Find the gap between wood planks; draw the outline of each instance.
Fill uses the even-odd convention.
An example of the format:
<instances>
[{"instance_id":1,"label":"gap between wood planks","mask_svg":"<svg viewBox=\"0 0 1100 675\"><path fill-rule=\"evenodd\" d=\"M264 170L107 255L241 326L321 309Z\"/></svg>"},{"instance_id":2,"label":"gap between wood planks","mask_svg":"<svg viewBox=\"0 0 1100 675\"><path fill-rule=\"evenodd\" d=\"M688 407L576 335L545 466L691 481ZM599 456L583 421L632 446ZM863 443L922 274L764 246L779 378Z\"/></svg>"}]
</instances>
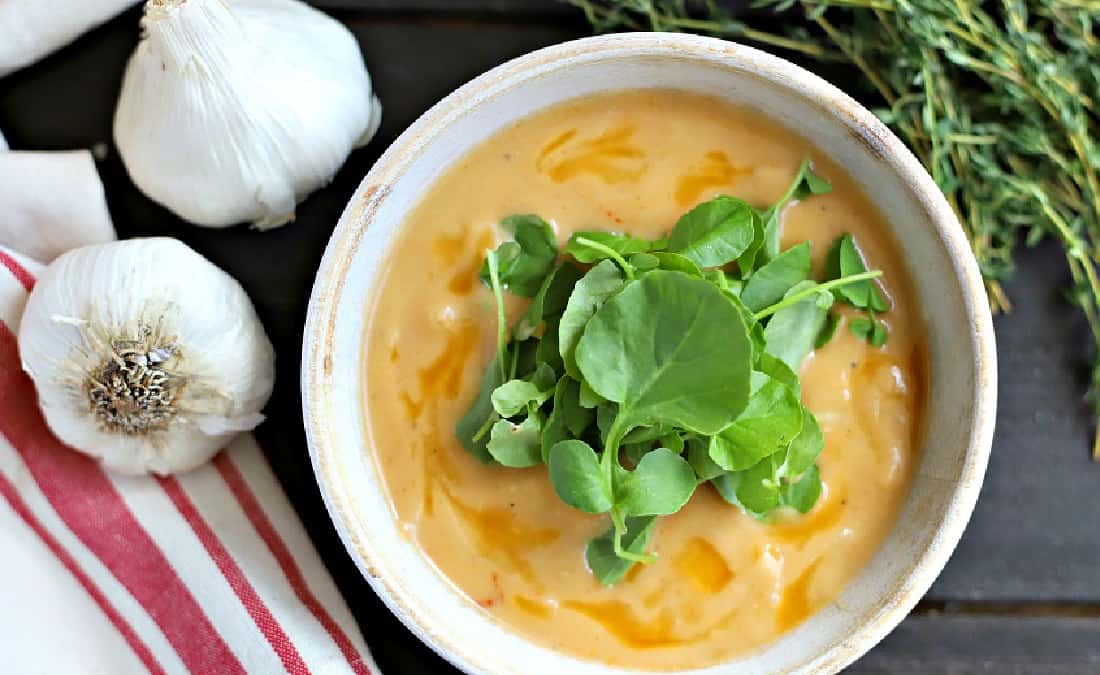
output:
<instances>
[{"instance_id":1,"label":"gap between wood planks","mask_svg":"<svg viewBox=\"0 0 1100 675\"><path fill-rule=\"evenodd\" d=\"M913 611L914 616L979 616L1002 617L1045 617L1068 618L1100 618L1100 602L1071 602L1023 601L1010 602L990 601L945 601L921 600Z\"/></svg>"}]
</instances>

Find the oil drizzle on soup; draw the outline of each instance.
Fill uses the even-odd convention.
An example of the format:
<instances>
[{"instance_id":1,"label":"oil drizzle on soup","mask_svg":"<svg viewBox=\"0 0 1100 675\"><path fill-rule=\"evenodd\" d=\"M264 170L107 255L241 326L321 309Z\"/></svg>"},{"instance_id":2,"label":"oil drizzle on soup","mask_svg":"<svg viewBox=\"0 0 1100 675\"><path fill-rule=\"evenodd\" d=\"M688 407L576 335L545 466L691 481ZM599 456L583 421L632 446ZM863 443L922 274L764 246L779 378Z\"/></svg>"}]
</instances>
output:
<instances>
[{"instance_id":1,"label":"oil drizzle on soup","mask_svg":"<svg viewBox=\"0 0 1100 675\"><path fill-rule=\"evenodd\" d=\"M745 110L714 99L676 91L650 90L617 93L570 102L522 121L480 145L432 185L408 219L390 255L366 334L366 414L373 456L383 474L397 520L442 573L485 611L531 640L581 657L643 669L684 669L706 666L766 645L837 597L885 538L906 495L922 427L925 377L919 314L902 260L879 216L848 177L804 139ZM783 512L772 523L757 523L703 487L682 511L662 520L653 536L656 563L636 566L614 587L602 587L585 568L584 543L607 527L604 518L575 511L558 500L543 467L521 470L482 466L459 446L452 430L476 392L480 375L493 356L496 324L491 296L476 280L485 249L495 244L499 219L513 213L538 213L554 224L561 242L577 229L608 229L654 238L667 232L685 208L725 192L762 205L776 200L807 153L834 190L785 210L784 245L809 240L818 271L829 243L845 231L855 234L870 267L880 269L893 307L887 318L891 338L883 349L872 348L841 326L832 342L806 359L801 375L804 402L816 414L827 440L819 464L826 491L806 516ZM523 310L523 302L508 298L510 322Z\"/></svg>"}]
</instances>

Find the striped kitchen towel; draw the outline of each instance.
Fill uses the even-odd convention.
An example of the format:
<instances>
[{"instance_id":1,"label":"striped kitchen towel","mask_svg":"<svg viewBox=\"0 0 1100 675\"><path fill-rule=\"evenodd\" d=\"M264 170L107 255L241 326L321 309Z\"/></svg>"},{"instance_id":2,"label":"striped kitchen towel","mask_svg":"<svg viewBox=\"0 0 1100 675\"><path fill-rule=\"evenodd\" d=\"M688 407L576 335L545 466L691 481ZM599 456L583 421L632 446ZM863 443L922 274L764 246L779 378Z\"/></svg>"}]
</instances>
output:
<instances>
[{"instance_id":1,"label":"striped kitchen towel","mask_svg":"<svg viewBox=\"0 0 1100 675\"><path fill-rule=\"evenodd\" d=\"M20 254L0 247L0 608L0 642L4 673L55 675L153 673L231 674L236 673L378 673L367 648L347 608L251 435L242 436L210 463L185 475L164 478L116 476L104 471L97 462L62 445L48 430L38 410L33 385L21 370L15 339L20 314L41 266Z\"/></svg>"}]
</instances>

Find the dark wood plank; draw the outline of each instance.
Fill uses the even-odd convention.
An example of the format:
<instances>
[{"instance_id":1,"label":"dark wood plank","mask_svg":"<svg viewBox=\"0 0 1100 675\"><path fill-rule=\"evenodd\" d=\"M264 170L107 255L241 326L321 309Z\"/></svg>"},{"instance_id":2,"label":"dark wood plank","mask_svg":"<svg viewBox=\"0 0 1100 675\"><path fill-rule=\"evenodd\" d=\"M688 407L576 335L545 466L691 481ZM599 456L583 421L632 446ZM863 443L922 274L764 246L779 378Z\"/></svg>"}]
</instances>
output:
<instances>
[{"instance_id":1,"label":"dark wood plank","mask_svg":"<svg viewBox=\"0 0 1100 675\"><path fill-rule=\"evenodd\" d=\"M878 646L848 670L851 675L978 675L1081 675L1100 672L1100 619L1047 617L1013 618L994 616L929 616L912 616L904 622Z\"/></svg>"},{"instance_id":2,"label":"dark wood plank","mask_svg":"<svg viewBox=\"0 0 1100 675\"><path fill-rule=\"evenodd\" d=\"M1007 286L1016 311L995 320L999 361L999 408L994 447L983 490L973 518L956 552L929 595L936 598L1005 601L1027 600L1093 602L1100 600L1100 543L1095 532L1100 519L1100 465L1089 461L1093 422L1083 396L1086 389L1087 332L1082 318L1064 302L1062 292L1070 283L1060 248L1052 243L1023 253L1015 280Z\"/></svg>"}]
</instances>

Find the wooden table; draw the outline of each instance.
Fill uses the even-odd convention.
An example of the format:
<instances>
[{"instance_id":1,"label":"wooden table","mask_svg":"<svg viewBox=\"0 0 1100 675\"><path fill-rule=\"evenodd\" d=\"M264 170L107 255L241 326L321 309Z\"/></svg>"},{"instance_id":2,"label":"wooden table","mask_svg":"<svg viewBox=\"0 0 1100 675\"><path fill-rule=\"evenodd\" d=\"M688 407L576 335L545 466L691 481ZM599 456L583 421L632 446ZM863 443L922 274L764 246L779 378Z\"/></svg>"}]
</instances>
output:
<instances>
[{"instance_id":1,"label":"wooden table","mask_svg":"<svg viewBox=\"0 0 1100 675\"><path fill-rule=\"evenodd\" d=\"M385 111L381 132L369 146L354 153L332 184L304 201L295 224L261 234L242 227L213 231L185 225L134 189L111 143L111 122L124 65L138 38L139 10L132 10L35 66L0 80L0 127L15 149L73 149L105 142L110 150L99 166L120 237L166 235L181 238L241 281L253 299L279 354L277 387L258 435L276 472L353 611L385 674L456 673L399 624L372 592L345 553L323 507L310 466L302 427L298 379L302 328L313 277L327 239L351 193L383 149L422 112L466 80L514 56L590 32L576 11L548 0L318 0L314 2L347 24L359 39ZM1021 254L1019 274L1007 287L1016 311L996 320L1000 367L1000 407L993 455L977 511L952 561L911 617L850 670L859 673L986 673L1031 675L1100 672L1100 465L1088 461L1092 422L1084 398L1088 336L1083 322L1060 298L1069 281L1058 246L1047 244ZM847 72L822 73L850 91L857 87L853 74Z\"/></svg>"}]
</instances>

